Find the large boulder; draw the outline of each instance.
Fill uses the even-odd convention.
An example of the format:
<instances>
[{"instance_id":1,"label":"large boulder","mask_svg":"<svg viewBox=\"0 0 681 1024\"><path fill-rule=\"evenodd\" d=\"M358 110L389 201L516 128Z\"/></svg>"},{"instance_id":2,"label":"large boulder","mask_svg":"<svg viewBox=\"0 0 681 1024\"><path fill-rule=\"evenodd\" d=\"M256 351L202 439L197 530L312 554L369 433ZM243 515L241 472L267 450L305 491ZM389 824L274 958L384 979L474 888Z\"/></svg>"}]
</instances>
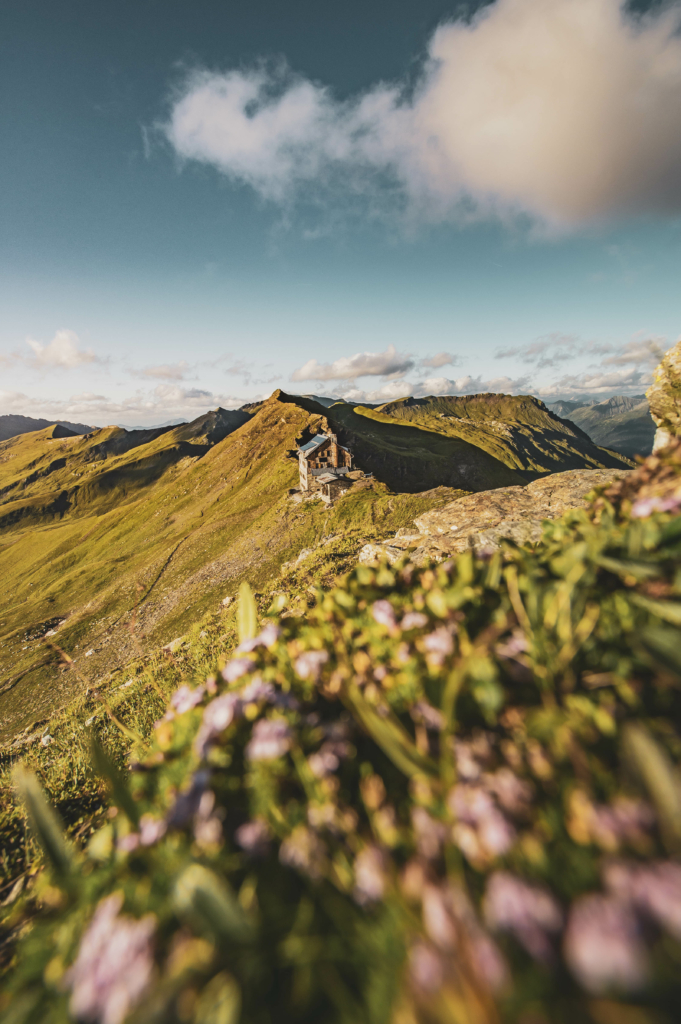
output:
<instances>
[{"instance_id":1,"label":"large boulder","mask_svg":"<svg viewBox=\"0 0 681 1024\"><path fill-rule=\"evenodd\" d=\"M646 393L650 406L650 413L657 427L653 448L656 451L667 446L672 436L681 436L681 338L667 353L654 373L654 382Z\"/></svg>"},{"instance_id":2,"label":"large boulder","mask_svg":"<svg viewBox=\"0 0 681 1024\"><path fill-rule=\"evenodd\" d=\"M611 483L615 477L626 477L631 471L623 470L616 474L611 470L572 470L540 478L525 486L514 486L476 493L455 500L442 508L429 511L414 519L416 531L399 530L395 537L381 544L367 544L360 554L360 563L371 564L384 557L393 564L409 550L413 562L423 563L431 559L441 560L469 548L479 552L497 549L504 537L519 543L536 543L541 537L543 520L558 518L567 511L585 506L586 495L595 487Z\"/></svg>"}]
</instances>

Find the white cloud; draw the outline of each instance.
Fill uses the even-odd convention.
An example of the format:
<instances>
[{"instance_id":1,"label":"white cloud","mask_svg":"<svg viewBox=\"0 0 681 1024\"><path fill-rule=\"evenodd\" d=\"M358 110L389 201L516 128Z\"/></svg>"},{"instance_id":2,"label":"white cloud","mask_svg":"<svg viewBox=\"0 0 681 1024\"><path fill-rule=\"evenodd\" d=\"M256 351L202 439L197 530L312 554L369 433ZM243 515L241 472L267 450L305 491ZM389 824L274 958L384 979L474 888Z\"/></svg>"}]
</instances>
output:
<instances>
[{"instance_id":1,"label":"white cloud","mask_svg":"<svg viewBox=\"0 0 681 1024\"><path fill-rule=\"evenodd\" d=\"M356 192L392 179L412 209L428 217L442 217L457 212L511 216L522 212L556 227L573 226L625 215L678 213L681 209L681 39L677 33L681 15L678 0L639 17L626 10L623 0L500 0L480 8L473 18L440 25L430 40L427 59L414 89L380 85L346 102L335 101L328 89L278 68L192 73L176 96L165 131L180 157L202 161L276 201L288 200L312 183L346 185Z\"/></svg>"},{"instance_id":2,"label":"white cloud","mask_svg":"<svg viewBox=\"0 0 681 1024\"><path fill-rule=\"evenodd\" d=\"M420 362L420 366L436 369L446 365L457 365L460 361L460 356L445 352L441 352L431 357L422 359Z\"/></svg>"},{"instance_id":3,"label":"white cloud","mask_svg":"<svg viewBox=\"0 0 681 1024\"><path fill-rule=\"evenodd\" d=\"M99 361L93 350L80 348L78 335L73 331L66 329L59 329L49 343L44 344L29 337L25 341L34 354L29 359L30 364L37 368L51 368L72 369L80 365Z\"/></svg>"},{"instance_id":4,"label":"white cloud","mask_svg":"<svg viewBox=\"0 0 681 1024\"><path fill-rule=\"evenodd\" d=\"M635 367L627 370L606 372L602 371L588 371L581 374L565 375L549 385L541 386L532 392L547 400L553 397L579 397L586 394L601 394L605 397L616 394L634 394L643 393L652 382L652 374L650 370L642 370Z\"/></svg>"},{"instance_id":5,"label":"white cloud","mask_svg":"<svg viewBox=\"0 0 681 1024\"><path fill-rule=\"evenodd\" d=\"M575 336L554 332L548 335L543 336L525 345L498 351L495 355L495 359L500 359L518 357L523 363L534 364L538 369L554 366L558 363L573 359L584 350L584 344Z\"/></svg>"},{"instance_id":6,"label":"white cloud","mask_svg":"<svg viewBox=\"0 0 681 1024\"><path fill-rule=\"evenodd\" d=\"M154 379L182 381L186 379L191 367L187 361L183 360L174 364L162 364L154 366L148 366L139 371L134 372L136 376L142 376Z\"/></svg>"},{"instance_id":7,"label":"white cloud","mask_svg":"<svg viewBox=\"0 0 681 1024\"><path fill-rule=\"evenodd\" d=\"M504 376L487 380L469 375L458 379L451 379L443 377L432 377L416 383L402 380L390 381L378 388L365 390L355 385L342 386L335 389L332 397L342 398L347 402L379 404L408 397L420 398L429 396L466 395L491 392L513 394L529 393L531 388L529 377L523 377L514 379Z\"/></svg>"},{"instance_id":8,"label":"white cloud","mask_svg":"<svg viewBox=\"0 0 681 1024\"><path fill-rule=\"evenodd\" d=\"M61 400L42 399L19 392L0 391L0 414L12 412L39 417L76 420L99 425L118 423L155 423L175 418L190 420L217 406L225 408L238 408L247 400L242 397L222 394L198 388L185 388L178 384L168 383L158 385L151 391L138 391L119 400L113 400L107 396L90 392L79 393Z\"/></svg>"},{"instance_id":9,"label":"white cloud","mask_svg":"<svg viewBox=\"0 0 681 1024\"><path fill-rule=\"evenodd\" d=\"M634 339L628 343L619 351L603 360L603 365L613 365L617 366L632 365L645 365L654 369L661 361L667 346L666 338L654 338L652 339Z\"/></svg>"},{"instance_id":10,"label":"white cloud","mask_svg":"<svg viewBox=\"0 0 681 1024\"><path fill-rule=\"evenodd\" d=\"M409 355L396 352L395 347L391 345L382 353L358 353L349 357L341 357L332 363L320 364L316 358L311 359L292 373L290 380L295 381L353 380L365 376L399 377L414 367L414 361Z\"/></svg>"}]
</instances>

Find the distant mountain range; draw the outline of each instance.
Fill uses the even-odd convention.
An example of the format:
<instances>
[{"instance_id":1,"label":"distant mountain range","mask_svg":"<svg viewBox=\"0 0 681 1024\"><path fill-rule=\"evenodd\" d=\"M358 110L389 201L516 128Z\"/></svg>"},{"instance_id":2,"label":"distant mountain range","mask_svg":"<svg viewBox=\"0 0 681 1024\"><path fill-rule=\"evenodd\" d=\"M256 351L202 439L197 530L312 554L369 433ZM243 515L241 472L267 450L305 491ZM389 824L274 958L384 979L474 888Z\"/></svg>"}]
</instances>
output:
<instances>
[{"instance_id":1,"label":"distant mountain range","mask_svg":"<svg viewBox=\"0 0 681 1024\"><path fill-rule=\"evenodd\" d=\"M650 415L648 403L645 395L630 396L615 396L604 401L586 403L563 401L550 404L548 408L577 425L599 446L609 448L630 458L636 455L647 455L651 453L656 427Z\"/></svg>"},{"instance_id":2,"label":"distant mountain range","mask_svg":"<svg viewBox=\"0 0 681 1024\"><path fill-rule=\"evenodd\" d=\"M0 416L0 441L23 434L44 429L54 424L58 424L77 434L86 434L97 428L84 424L67 421L36 418L20 415L9 414Z\"/></svg>"}]
</instances>

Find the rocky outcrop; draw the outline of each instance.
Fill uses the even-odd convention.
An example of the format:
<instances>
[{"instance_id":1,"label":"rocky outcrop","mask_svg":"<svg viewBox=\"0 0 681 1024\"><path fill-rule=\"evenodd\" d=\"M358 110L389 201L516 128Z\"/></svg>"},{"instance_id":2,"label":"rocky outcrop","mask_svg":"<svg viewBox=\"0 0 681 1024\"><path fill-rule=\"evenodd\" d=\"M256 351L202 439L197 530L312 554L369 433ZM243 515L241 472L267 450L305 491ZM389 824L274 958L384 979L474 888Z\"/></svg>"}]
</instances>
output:
<instances>
[{"instance_id":1,"label":"rocky outcrop","mask_svg":"<svg viewBox=\"0 0 681 1024\"><path fill-rule=\"evenodd\" d=\"M681 338L666 354L654 373L654 382L646 393L650 406L650 413L657 427L653 451L666 447L673 436L681 436Z\"/></svg>"},{"instance_id":2,"label":"rocky outcrop","mask_svg":"<svg viewBox=\"0 0 681 1024\"><path fill-rule=\"evenodd\" d=\"M360 563L369 564L384 558L393 564L409 552L412 561L421 564L431 559L440 560L471 547L478 552L498 549L502 538L509 538L518 543L535 543L541 536L543 520L559 518L564 512L585 506L585 497L594 487L611 483L615 476L612 470L573 470L540 478L524 487L516 486L476 493L460 498L441 508L427 512L416 518L414 531L400 530L394 538L381 544L367 544L360 553ZM632 471L621 471L617 477L627 476Z\"/></svg>"}]
</instances>

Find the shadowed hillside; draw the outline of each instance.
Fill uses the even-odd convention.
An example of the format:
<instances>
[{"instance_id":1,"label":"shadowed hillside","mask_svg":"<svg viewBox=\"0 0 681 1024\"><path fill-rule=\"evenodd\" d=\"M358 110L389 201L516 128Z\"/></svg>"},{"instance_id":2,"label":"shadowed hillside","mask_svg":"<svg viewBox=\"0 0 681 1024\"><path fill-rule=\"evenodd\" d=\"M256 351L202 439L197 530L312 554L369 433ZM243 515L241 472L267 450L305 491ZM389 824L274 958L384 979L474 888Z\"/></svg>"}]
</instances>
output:
<instances>
[{"instance_id":1,"label":"shadowed hillside","mask_svg":"<svg viewBox=\"0 0 681 1024\"><path fill-rule=\"evenodd\" d=\"M439 433L477 447L529 481L544 474L572 469L623 468L624 461L615 454L597 447L579 427L555 415L539 400L531 396L482 394L462 397L445 396L419 399L409 398L386 404L374 410L362 409L362 415L385 422L386 418Z\"/></svg>"},{"instance_id":2,"label":"shadowed hillside","mask_svg":"<svg viewBox=\"0 0 681 1024\"><path fill-rule=\"evenodd\" d=\"M476 443L415 422L405 423L371 408L340 403L325 408L310 399L296 398L297 402L310 410L324 415L343 443L352 448L358 466L366 472L372 472L393 490L412 493L441 485L477 491L523 483L523 479L509 467Z\"/></svg>"},{"instance_id":3,"label":"shadowed hillside","mask_svg":"<svg viewBox=\"0 0 681 1024\"><path fill-rule=\"evenodd\" d=\"M66 421L44 419L12 414L0 415L0 441L29 432L40 431L54 424L64 427L76 434L84 434L96 429L85 424Z\"/></svg>"}]
</instances>

